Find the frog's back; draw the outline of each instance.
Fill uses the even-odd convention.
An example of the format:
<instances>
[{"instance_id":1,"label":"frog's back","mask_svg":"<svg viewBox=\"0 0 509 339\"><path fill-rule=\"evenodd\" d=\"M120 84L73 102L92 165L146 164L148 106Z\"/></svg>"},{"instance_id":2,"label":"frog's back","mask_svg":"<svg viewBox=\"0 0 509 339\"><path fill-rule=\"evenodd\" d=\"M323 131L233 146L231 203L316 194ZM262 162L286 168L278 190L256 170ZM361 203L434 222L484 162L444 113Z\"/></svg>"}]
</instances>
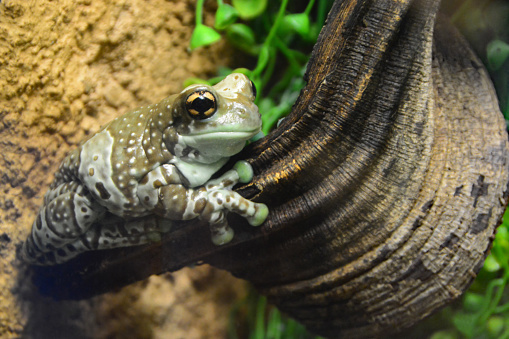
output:
<instances>
[{"instance_id":1,"label":"frog's back","mask_svg":"<svg viewBox=\"0 0 509 339\"><path fill-rule=\"evenodd\" d=\"M78 168L78 178L100 204L107 208L111 212L120 216L128 215L135 216L144 211L138 200L136 192L138 183L143 176L159 164L149 160L144 147L144 143L151 131L152 116L155 111L155 104L132 111L114 120L80 147L80 164Z\"/></svg>"},{"instance_id":2,"label":"frog's back","mask_svg":"<svg viewBox=\"0 0 509 339\"><path fill-rule=\"evenodd\" d=\"M89 159L83 150L84 148L103 149L112 154L114 153L113 148L122 148L127 149L128 144L137 142L135 136L142 136L146 125L150 118L149 113L151 106L136 109L118 117L104 126L97 132L81 142L79 146L73 150L65 157L55 175L55 178L50 187L53 188L65 183L76 182L81 182L79 171L82 162L87 163L94 161L93 157ZM98 135L110 135L112 143L105 143ZM122 152L117 152L117 158L122 157Z\"/></svg>"}]
</instances>

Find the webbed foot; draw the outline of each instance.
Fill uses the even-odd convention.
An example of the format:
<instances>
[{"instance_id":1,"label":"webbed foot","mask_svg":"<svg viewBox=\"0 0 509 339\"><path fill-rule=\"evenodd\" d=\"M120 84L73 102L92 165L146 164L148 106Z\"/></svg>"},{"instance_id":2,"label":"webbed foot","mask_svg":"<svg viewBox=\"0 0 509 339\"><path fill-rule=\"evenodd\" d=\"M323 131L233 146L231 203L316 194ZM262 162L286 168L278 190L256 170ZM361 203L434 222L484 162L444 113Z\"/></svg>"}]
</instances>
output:
<instances>
[{"instance_id":1,"label":"webbed foot","mask_svg":"<svg viewBox=\"0 0 509 339\"><path fill-rule=\"evenodd\" d=\"M231 170L227 172L219 178L211 181L206 185L208 193L208 201L214 206L215 216L208 218L212 236L212 242L217 245L222 245L228 243L233 239L234 233L233 229L228 226L225 216L226 212L232 212L242 216L253 226L260 226L266 219L269 212L268 207L264 204L250 201L230 189L237 183L247 183L251 181L253 177L253 170L251 165L246 161L238 161Z\"/></svg>"}]
</instances>

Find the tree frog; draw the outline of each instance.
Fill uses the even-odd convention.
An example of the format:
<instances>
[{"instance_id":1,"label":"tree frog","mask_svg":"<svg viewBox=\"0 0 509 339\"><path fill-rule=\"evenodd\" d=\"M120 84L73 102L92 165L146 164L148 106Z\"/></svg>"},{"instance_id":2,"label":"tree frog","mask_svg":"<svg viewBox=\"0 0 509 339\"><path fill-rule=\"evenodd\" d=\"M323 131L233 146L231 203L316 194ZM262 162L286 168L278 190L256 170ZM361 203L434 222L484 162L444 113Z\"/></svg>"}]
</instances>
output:
<instances>
[{"instance_id":1,"label":"tree frog","mask_svg":"<svg viewBox=\"0 0 509 339\"><path fill-rule=\"evenodd\" d=\"M240 161L228 172L216 179L210 179L232 156L242 150L248 140L261 130L261 117L254 102L256 94L254 85L245 75L233 73L214 86L194 85L153 105L139 108L115 119L69 154L63 161L57 172L22 250L24 259L32 264L49 265L62 263L85 251L137 245L159 240L162 233L169 231L171 220L186 220L197 218L209 222L212 242L218 246L227 243L233 238L233 230L228 226L226 218L227 211L244 216L253 227L262 224L268 215L268 206L247 200L231 189L238 182L246 183L252 180L253 172L249 162Z\"/></svg>"}]
</instances>

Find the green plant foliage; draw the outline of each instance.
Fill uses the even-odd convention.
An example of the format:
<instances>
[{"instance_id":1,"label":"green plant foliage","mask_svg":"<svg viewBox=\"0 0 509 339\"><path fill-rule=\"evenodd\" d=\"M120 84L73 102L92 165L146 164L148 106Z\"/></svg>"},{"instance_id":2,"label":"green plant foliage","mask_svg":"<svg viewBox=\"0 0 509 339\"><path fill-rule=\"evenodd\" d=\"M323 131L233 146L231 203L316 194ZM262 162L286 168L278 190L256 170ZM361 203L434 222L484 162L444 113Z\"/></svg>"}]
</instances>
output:
<instances>
[{"instance_id":1,"label":"green plant foliage","mask_svg":"<svg viewBox=\"0 0 509 339\"><path fill-rule=\"evenodd\" d=\"M229 333L229 339L238 339L242 338L257 339L324 339L324 338L310 334L306 330L303 325L283 315L274 307L268 305L265 297L259 296L253 289L246 298L242 300L232 309ZM242 336L233 325L239 318L243 318L247 326L250 330L247 336Z\"/></svg>"},{"instance_id":2,"label":"green plant foliage","mask_svg":"<svg viewBox=\"0 0 509 339\"><path fill-rule=\"evenodd\" d=\"M267 0L232 0L232 3L239 13L239 14L242 19L252 19L262 14L265 10L267 6Z\"/></svg>"},{"instance_id":3,"label":"green plant foliage","mask_svg":"<svg viewBox=\"0 0 509 339\"><path fill-rule=\"evenodd\" d=\"M509 43L498 39L493 39L487 46L486 54L487 62L487 66L496 88L501 109L504 114L506 120L509 120Z\"/></svg>"},{"instance_id":4,"label":"green plant foliage","mask_svg":"<svg viewBox=\"0 0 509 339\"><path fill-rule=\"evenodd\" d=\"M282 36L285 36L292 33L297 33L303 37L307 37L310 31L310 21L308 15L305 13L298 13L296 14L289 14L284 17L283 22L278 33Z\"/></svg>"},{"instance_id":5,"label":"green plant foliage","mask_svg":"<svg viewBox=\"0 0 509 339\"><path fill-rule=\"evenodd\" d=\"M250 54L255 54L261 49L256 44L256 38L254 33L252 29L248 26L244 24L240 23L236 23L229 26L226 30L227 37L230 42L235 46L240 49Z\"/></svg>"},{"instance_id":6,"label":"green plant foliage","mask_svg":"<svg viewBox=\"0 0 509 339\"><path fill-rule=\"evenodd\" d=\"M196 26L194 30L191 38L190 45L191 50L195 49L199 47L213 44L221 39L221 35L213 29L207 26L201 24Z\"/></svg>"},{"instance_id":7,"label":"green plant foliage","mask_svg":"<svg viewBox=\"0 0 509 339\"><path fill-rule=\"evenodd\" d=\"M466 338L499 338L503 336L509 339L509 296L506 290L506 287L509 281L509 211L505 212L502 225L499 228L493 246L491 254L489 255L483 268L478 277L468 292L463 296L463 309L458 309L452 318L453 323L458 331Z\"/></svg>"},{"instance_id":8,"label":"green plant foliage","mask_svg":"<svg viewBox=\"0 0 509 339\"><path fill-rule=\"evenodd\" d=\"M220 40L222 36L212 28L204 25L203 22L203 5L205 0L198 0L196 7L196 23L195 28L191 37L190 44L190 49L193 50L199 47L210 45Z\"/></svg>"},{"instance_id":9,"label":"green plant foliage","mask_svg":"<svg viewBox=\"0 0 509 339\"><path fill-rule=\"evenodd\" d=\"M239 14L237 10L229 4L224 4L221 0L218 3L218 8L216 12L215 19L215 28L219 30L223 30L234 23L238 18Z\"/></svg>"}]
</instances>

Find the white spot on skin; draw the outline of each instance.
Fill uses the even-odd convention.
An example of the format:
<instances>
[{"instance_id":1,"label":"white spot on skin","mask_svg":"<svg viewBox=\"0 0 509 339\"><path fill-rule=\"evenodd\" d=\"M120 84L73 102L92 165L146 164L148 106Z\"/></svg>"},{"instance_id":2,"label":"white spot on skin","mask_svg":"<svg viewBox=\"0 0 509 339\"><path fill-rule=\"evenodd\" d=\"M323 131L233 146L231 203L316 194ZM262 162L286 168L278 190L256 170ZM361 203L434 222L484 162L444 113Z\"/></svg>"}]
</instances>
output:
<instances>
[{"instance_id":1,"label":"white spot on skin","mask_svg":"<svg viewBox=\"0 0 509 339\"><path fill-rule=\"evenodd\" d=\"M83 146L81 152L81 157L82 161L80 165L79 172L80 177L85 178L84 183L91 192L96 192L95 188L97 183L102 183L107 191L110 195L109 199L104 200L95 194L95 198L106 208L113 213L121 216L124 212L123 205L130 202L128 198L118 188L113 180L116 176L113 172L114 167L121 168L121 164L111 164L111 159L112 151L115 140L108 130L103 130L87 141ZM96 169L94 177L87 176L90 162L92 154L100 156L101 160L93 165ZM85 220L79 224L81 225L85 224Z\"/></svg>"}]
</instances>

